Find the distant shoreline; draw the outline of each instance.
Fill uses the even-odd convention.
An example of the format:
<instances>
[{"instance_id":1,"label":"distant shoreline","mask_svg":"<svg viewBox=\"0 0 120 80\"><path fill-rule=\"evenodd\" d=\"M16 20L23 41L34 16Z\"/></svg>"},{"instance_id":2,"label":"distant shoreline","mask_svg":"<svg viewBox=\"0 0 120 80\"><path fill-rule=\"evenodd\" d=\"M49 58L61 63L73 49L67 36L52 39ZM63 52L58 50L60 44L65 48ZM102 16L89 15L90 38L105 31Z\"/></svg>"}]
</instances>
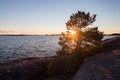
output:
<instances>
[{"instance_id":1,"label":"distant shoreline","mask_svg":"<svg viewBox=\"0 0 120 80\"><path fill-rule=\"evenodd\" d=\"M104 34L104 36L115 36L120 35L120 33L114 33L110 34Z\"/></svg>"},{"instance_id":2,"label":"distant shoreline","mask_svg":"<svg viewBox=\"0 0 120 80\"><path fill-rule=\"evenodd\" d=\"M16 34L18 35L14 34L16 35L12 34L7 34L3 35L5 34L0 34L0 36L60 36L62 34L51 34L39 35L32 35L20 34Z\"/></svg>"},{"instance_id":3,"label":"distant shoreline","mask_svg":"<svg viewBox=\"0 0 120 80\"><path fill-rule=\"evenodd\" d=\"M29 34L31 35L27 34L0 34L0 36L60 36L62 34ZM120 33L114 33L110 34L104 34L104 36L116 36L120 35Z\"/></svg>"}]
</instances>

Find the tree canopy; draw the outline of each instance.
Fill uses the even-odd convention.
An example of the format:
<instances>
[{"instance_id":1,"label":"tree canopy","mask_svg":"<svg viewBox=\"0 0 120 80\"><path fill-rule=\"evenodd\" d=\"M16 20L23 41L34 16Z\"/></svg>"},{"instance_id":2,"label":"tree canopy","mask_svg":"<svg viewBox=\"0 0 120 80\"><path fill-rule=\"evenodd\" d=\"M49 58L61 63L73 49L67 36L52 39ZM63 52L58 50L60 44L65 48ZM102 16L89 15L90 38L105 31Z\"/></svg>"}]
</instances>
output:
<instances>
[{"instance_id":1,"label":"tree canopy","mask_svg":"<svg viewBox=\"0 0 120 80\"><path fill-rule=\"evenodd\" d=\"M57 51L58 56L59 55L61 55L75 53L80 53L78 54L85 52L83 53L88 52L89 52L97 50L100 48L102 37L103 39L103 32L99 31L98 28L99 27L91 27L88 25L92 25L94 21L95 23L96 19L96 15L95 14L91 15L90 15L89 11L88 13L86 13L83 11L79 11L76 13L71 15L69 20L66 23L66 28L67 28L66 32L62 32L62 33L59 39L59 44L61 47L62 48Z\"/></svg>"}]
</instances>

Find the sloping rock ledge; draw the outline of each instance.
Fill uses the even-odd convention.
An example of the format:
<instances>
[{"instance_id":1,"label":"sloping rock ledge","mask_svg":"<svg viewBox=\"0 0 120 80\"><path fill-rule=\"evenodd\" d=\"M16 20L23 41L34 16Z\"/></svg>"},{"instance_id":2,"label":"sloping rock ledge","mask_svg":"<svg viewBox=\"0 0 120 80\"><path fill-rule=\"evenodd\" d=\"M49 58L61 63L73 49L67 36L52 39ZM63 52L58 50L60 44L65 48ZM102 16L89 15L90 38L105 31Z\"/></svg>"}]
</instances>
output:
<instances>
[{"instance_id":1,"label":"sloping rock ledge","mask_svg":"<svg viewBox=\"0 0 120 80\"><path fill-rule=\"evenodd\" d=\"M86 58L85 59L83 63L80 67L78 71L73 78L73 80L120 80L120 37L117 37L109 39L103 41L102 45L103 47L102 53L94 55L95 56L91 56Z\"/></svg>"}]
</instances>

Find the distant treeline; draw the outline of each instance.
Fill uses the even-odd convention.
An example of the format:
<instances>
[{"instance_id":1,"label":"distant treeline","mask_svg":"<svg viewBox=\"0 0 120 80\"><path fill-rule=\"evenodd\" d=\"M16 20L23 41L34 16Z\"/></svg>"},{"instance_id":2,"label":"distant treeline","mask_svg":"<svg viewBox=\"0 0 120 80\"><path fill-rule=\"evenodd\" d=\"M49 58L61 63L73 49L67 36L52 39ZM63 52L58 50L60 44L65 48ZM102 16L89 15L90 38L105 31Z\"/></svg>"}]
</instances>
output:
<instances>
[{"instance_id":1,"label":"distant treeline","mask_svg":"<svg viewBox=\"0 0 120 80\"><path fill-rule=\"evenodd\" d=\"M47 34L39 35L37 34L33 35L35 34L31 35L21 34L0 34L0 36L60 36L62 34ZM108 35L109 36L116 35L120 35L120 33L114 33L110 34L104 34L104 36Z\"/></svg>"},{"instance_id":2,"label":"distant treeline","mask_svg":"<svg viewBox=\"0 0 120 80\"><path fill-rule=\"evenodd\" d=\"M32 35L20 34L0 34L0 36L60 36L60 34L51 34L39 35Z\"/></svg>"},{"instance_id":3,"label":"distant treeline","mask_svg":"<svg viewBox=\"0 0 120 80\"><path fill-rule=\"evenodd\" d=\"M112 33L114 34L110 34L113 35L120 35L120 33Z\"/></svg>"},{"instance_id":4,"label":"distant treeline","mask_svg":"<svg viewBox=\"0 0 120 80\"><path fill-rule=\"evenodd\" d=\"M120 35L120 33L114 33L110 34L104 34L104 36L108 35L107 36L119 35Z\"/></svg>"}]
</instances>

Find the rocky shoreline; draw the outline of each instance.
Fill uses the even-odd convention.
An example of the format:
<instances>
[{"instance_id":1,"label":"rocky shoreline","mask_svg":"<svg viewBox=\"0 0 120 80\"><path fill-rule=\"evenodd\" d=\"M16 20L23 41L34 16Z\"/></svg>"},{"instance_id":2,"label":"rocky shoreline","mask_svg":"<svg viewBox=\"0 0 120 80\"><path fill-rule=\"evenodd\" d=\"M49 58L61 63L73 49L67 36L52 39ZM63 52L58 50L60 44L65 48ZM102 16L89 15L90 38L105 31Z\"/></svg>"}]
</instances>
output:
<instances>
[{"instance_id":1,"label":"rocky shoreline","mask_svg":"<svg viewBox=\"0 0 120 80\"><path fill-rule=\"evenodd\" d=\"M102 44L103 48L101 53L100 54L96 54L96 55L85 58L82 65L81 65L79 69L73 78L73 80L120 80L120 37L117 37L113 38L104 40Z\"/></svg>"},{"instance_id":2,"label":"rocky shoreline","mask_svg":"<svg viewBox=\"0 0 120 80\"><path fill-rule=\"evenodd\" d=\"M117 37L113 38L107 39L102 42L103 50L102 48L102 53L92 56L85 58L84 62L83 63L80 67L78 71L73 78L73 80L105 80L103 79L110 80L119 80L120 78L120 37ZM27 58L25 59L14 60L9 62L4 63L0 63L0 80L46 80L60 80L58 79L46 79L48 76L47 70L48 71L47 67L49 62L50 62L51 58Z\"/></svg>"},{"instance_id":3,"label":"rocky shoreline","mask_svg":"<svg viewBox=\"0 0 120 80\"><path fill-rule=\"evenodd\" d=\"M11 62L1 63L0 66L0 80L44 80L47 76L47 72L46 74L47 70L47 66L50 60L50 58L25 58L27 59L22 59L10 61Z\"/></svg>"}]
</instances>

